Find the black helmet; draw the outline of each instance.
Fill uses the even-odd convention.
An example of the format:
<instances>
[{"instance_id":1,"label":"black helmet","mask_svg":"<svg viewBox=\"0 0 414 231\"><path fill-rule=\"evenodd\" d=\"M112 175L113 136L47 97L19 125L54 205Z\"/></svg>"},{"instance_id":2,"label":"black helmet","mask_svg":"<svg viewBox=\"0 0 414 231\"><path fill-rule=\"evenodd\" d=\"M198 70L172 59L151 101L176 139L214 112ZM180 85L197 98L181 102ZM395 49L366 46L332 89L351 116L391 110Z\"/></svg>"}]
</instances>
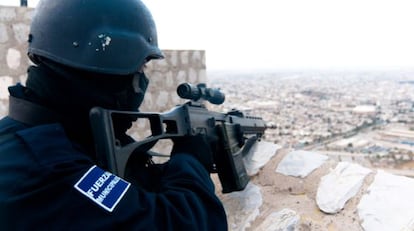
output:
<instances>
[{"instance_id":1,"label":"black helmet","mask_svg":"<svg viewBox=\"0 0 414 231\"><path fill-rule=\"evenodd\" d=\"M138 71L141 66L151 59L164 57L158 46L156 27L151 14L145 5L138 0L41 0L38 5L31 26L29 37L29 56L34 62L38 61L37 56L45 57L56 62L72 67L88 71L118 75L127 75Z\"/></svg>"}]
</instances>

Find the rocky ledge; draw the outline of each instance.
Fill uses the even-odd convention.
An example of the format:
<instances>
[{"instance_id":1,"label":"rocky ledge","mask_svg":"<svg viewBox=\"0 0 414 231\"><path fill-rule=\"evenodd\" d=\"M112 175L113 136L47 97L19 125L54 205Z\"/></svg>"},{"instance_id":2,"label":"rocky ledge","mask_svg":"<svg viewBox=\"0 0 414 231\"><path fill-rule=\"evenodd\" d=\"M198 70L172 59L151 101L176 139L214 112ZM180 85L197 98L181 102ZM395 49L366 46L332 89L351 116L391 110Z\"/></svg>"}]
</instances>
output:
<instances>
[{"instance_id":1,"label":"rocky ledge","mask_svg":"<svg viewBox=\"0 0 414 231\"><path fill-rule=\"evenodd\" d=\"M228 216L229 230L293 230L333 230L373 231L414 230L414 178L396 175L380 170L367 168L355 163L335 161L324 155L316 152L282 149L277 145L263 141L255 145L253 149L245 159L247 170L252 180L243 191L224 194L220 192L220 186L217 182L217 193L223 202ZM213 181L218 182L217 177L213 176Z\"/></svg>"}]
</instances>

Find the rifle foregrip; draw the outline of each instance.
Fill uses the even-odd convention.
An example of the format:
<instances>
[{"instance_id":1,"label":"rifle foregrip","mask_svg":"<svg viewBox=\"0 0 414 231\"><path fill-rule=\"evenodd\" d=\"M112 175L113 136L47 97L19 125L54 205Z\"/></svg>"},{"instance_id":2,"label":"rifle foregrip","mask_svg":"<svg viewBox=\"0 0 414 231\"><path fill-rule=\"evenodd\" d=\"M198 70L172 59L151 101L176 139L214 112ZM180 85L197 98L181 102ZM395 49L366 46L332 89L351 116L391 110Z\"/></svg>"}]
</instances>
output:
<instances>
[{"instance_id":1,"label":"rifle foregrip","mask_svg":"<svg viewBox=\"0 0 414 231\"><path fill-rule=\"evenodd\" d=\"M227 193L235 191L239 191L243 190L246 186L250 179L247 174L243 160L243 150L240 148L237 136L237 130L236 125L227 123L225 123L216 125L217 133L220 140L219 150L214 158L216 162L218 173L219 178L222 186L222 192Z\"/></svg>"}]
</instances>

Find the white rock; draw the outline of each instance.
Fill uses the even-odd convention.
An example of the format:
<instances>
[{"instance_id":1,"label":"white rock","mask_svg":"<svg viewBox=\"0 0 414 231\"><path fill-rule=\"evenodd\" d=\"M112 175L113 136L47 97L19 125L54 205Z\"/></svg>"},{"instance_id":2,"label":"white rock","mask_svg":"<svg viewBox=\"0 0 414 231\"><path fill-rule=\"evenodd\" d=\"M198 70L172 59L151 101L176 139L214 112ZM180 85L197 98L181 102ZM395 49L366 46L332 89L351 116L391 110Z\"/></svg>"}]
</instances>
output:
<instances>
[{"instance_id":1,"label":"white rock","mask_svg":"<svg viewBox=\"0 0 414 231\"><path fill-rule=\"evenodd\" d=\"M0 43L4 43L8 41L9 39L7 31L7 28L5 24L4 23L0 23Z\"/></svg>"},{"instance_id":2,"label":"white rock","mask_svg":"<svg viewBox=\"0 0 414 231\"><path fill-rule=\"evenodd\" d=\"M188 81L191 83L196 83L198 79L198 72L193 68L189 68L188 73Z\"/></svg>"},{"instance_id":3,"label":"white rock","mask_svg":"<svg viewBox=\"0 0 414 231\"><path fill-rule=\"evenodd\" d=\"M260 213L259 209L263 203L262 194L259 187L250 182L243 191L228 193L230 194L226 194L224 200L222 201L226 211L230 230L242 231L249 227L256 218Z\"/></svg>"},{"instance_id":4,"label":"white rock","mask_svg":"<svg viewBox=\"0 0 414 231\"><path fill-rule=\"evenodd\" d=\"M358 206L358 214L362 221L362 226L365 231L370 231L407 230L414 231L414 179L402 176L398 176L379 170L373 182L368 189L368 193L363 196Z\"/></svg>"},{"instance_id":5,"label":"white rock","mask_svg":"<svg viewBox=\"0 0 414 231\"><path fill-rule=\"evenodd\" d=\"M363 183L364 178L372 171L357 164L346 162L340 162L333 171L332 170L329 174L322 177L317 191L316 200L317 204L321 210L327 213L336 213L343 209L346 202L351 198L357 194L361 187Z\"/></svg>"},{"instance_id":6,"label":"white rock","mask_svg":"<svg viewBox=\"0 0 414 231\"><path fill-rule=\"evenodd\" d=\"M197 64L201 64L203 60L201 59L203 59L202 54L202 52L198 50L194 50L196 51L193 51L192 58L192 63Z\"/></svg>"},{"instance_id":7,"label":"white rock","mask_svg":"<svg viewBox=\"0 0 414 231\"><path fill-rule=\"evenodd\" d=\"M27 42L28 38L29 31L30 29L29 25L28 25L24 23L18 23L13 25L14 36L16 40L19 44L23 44Z\"/></svg>"},{"instance_id":8,"label":"white rock","mask_svg":"<svg viewBox=\"0 0 414 231\"><path fill-rule=\"evenodd\" d=\"M260 141L255 143L250 151L243 159L246 169L248 175L251 176L257 174L260 169L261 168L276 154L277 150L281 148L279 145L269 142L264 141Z\"/></svg>"},{"instance_id":9,"label":"white rock","mask_svg":"<svg viewBox=\"0 0 414 231\"><path fill-rule=\"evenodd\" d=\"M0 76L0 100L4 100L9 98L9 96L8 87L12 85L13 83L13 78L9 76Z\"/></svg>"},{"instance_id":10,"label":"white rock","mask_svg":"<svg viewBox=\"0 0 414 231\"><path fill-rule=\"evenodd\" d=\"M314 152L310 152L301 150L291 152L284 157L277 167L276 172L279 173L290 176L300 177L304 178L305 177L317 168L321 166L328 158L326 155L319 154Z\"/></svg>"},{"instance_id":11,"label":"white rock","mask_svg":"<svg viewBox=\"0 0 414 231\"><path fill-rule=\"evenodd\" d=\"M180 54L181 64L188 64L189 62L189 52L187 51L182 51Z\"/></svg>"},{"instance_id":12,"label":"white rock","mask_svg":"<svg viewBox=\"0 0 414 231\"><path fill-rule=\"evenodd\" d=\"M168 105L169 96L169 92L165 91L160 91L158 94L157 101L156 99L156 104L158 107L162 107L166 105Z\"/></svg>"},{"instance_id":13,"label":"white rock","mask_svg":"<svg viewBox=\"0 0 414 231\"><path fill-rule=\"evenodd\" d=\"M0 10L0 21L7 22L7 21L11 21L15 19L16 19L16 13L15 8L9 7L1 7Z\"/></svg>"},{"instance_id":14,"label":"white rock","mask_svg":"<svg viewBox=\"0 0 414 231\"><path fill-rule=\"evenodd\" d=\"M186 82L187 75L185 71L183 70L181 70L177 73L176 80L179 84L180 83Z\"/></svg>"},{"instance_id":15,"label":"white rock","mask_svg":"<svg viewBox=\"0 0 414 231\"><path fill-rule=\"evenodd\" d=\"M267 216L265 220L256 228L253 230L260 231L294 231L296 227L296 226L300 220L300 216L294 211L290 209L284 209L278 212L274 212Z\"/></svg>"},{"instance_id":16,"label":"white rock","mask_svg":"<svg viewBox=\"0 0 414 231\"><path fill-rule=\"evenodd\" d=\"M169 61L170 61L172 66L177 66L178 64L178 51L171 51L170 53L170 57Z\"/></svg>"},{"instance_id":17,"label":"white rock","mask_svg":"<svg viewBox=\"0 0 414 231\"><path fill-rule=\"evenodd\" d=\"M6 62L9 68L13 69L17 69L20 66L21 62L21 54L19 50L13 48L9 48L7 52L6 58Z\"/></svg>"},{"instance_id":18,"label":"white rock","mask_svg":"<svg viewBox=\"0 0 414 231\"><path fill-rule=\"evenodd\" d=\"M201 71L200 69L198 75L199 77L198 82L202 83L206 83L207 81L207 74L205 69L201 69Z\"/></svg>"}]
</instances>

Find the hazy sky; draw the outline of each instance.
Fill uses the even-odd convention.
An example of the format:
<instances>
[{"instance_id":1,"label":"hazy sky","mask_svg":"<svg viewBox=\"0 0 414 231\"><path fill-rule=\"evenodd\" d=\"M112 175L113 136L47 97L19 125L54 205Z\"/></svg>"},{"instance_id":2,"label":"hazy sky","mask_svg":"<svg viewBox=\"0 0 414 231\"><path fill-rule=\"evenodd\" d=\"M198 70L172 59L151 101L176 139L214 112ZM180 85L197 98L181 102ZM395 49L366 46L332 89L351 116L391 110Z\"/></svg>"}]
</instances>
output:
<instances>
[{"instance_id":1,"label":"hazy sky","mask_svg":"<svg viewBox=\"0 0 414 231\"><path fill-rule=\"evenodd\" d=\"M160 48L165 49L206 49L207 69L253 69L264 68L269 69L292 68L338 68L361 67L414 67L414 1L410 0L143 0L153 13L158 28ZM0 0L0 4L19 4L20 0ZM36 0L28 0L30 5L35 4Z\"/></svg>"}]
</instances>

